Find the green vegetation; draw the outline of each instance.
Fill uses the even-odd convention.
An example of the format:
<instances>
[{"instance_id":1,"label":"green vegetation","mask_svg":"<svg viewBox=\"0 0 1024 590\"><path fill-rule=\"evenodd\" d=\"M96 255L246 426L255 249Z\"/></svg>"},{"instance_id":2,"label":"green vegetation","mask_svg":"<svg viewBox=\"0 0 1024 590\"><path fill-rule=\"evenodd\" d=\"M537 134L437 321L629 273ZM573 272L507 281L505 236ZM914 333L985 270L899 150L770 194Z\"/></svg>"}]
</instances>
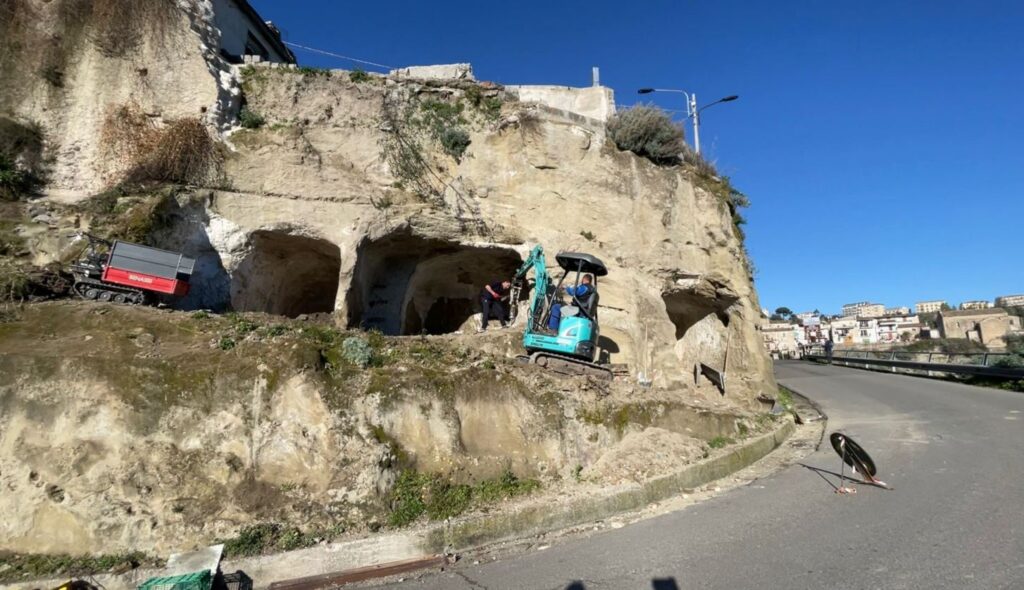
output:
<instances>
[{"instance_id":1,"label":"green vegetation","mask_svg":"<svg viewBox=\"0 0 1024 590\"><path fill-rule=\"evenodd\" d=\"M178 191L176 187L158 187L134 190L126 185L121 185L76 204L71 207L71 211L91 217L90 225L94 234L111 239L115 238L138 243L149 244L151 233L165 226L168 220L167 210L173 203Z\"/></svg>"},{"instance_id":2,"label":"green vegetation","mask_svg":"<svg viewBox=\"0 0 1024 590\"><path fill-rule=\"evenodd\" d=\"M907 352L936 352L948 354L970 354L983 353L987 351L986 347L979 342L967 339L959 338L952 338L950 339L937 339L919 340L914 342L901 349Z\"/></svg>"},{"instance_id":3,"label":"green vegetation","mask_svg":"<svg viewBox=\"0 0 1024 590\"><path fill-rule=\"evenodd\" d=\"M464 96L471 106L481 112L487 118L492 120L497 118L500 114L502 104L502 100L497 96L487 96L482 88L478 85L474 85L465 89Z\"/></svg>"},{"instance_id":4,"label":"green vegetation","mask_svg":"<svg viewBox=\"0 0 1024 590\"><path fill-rule=\"evenodd\" d=\"M708 446L715 449L725 448L724 447L735 443L735 440L729 437L721 436L717 436L708 441Z\"/></svg>"},{"instance_id":5,"label":"green vegetation","mask_svg":"<svg viewBox=\"0 0 1024 590\"><path fill-rule=\"evenodd\" d=\"M25 250L25 239L14 230L17 225L17 220L0 218L0 256L14 256Z\"/></svg>"},{"instance_id":6,"label":"green vegetation","mask_svg":"<svg viewBox=\"0 0 1024 590\"><path fill-rule=\"evenodd\" d=\"M257 129L263 126L266 122L264 117L258 113L249 109L248 107L243 107L240 112L239 119L241 127L248 129Z\"/></svg>"},{"instance_id":7,"label":"green vegetation","mask_svg":"<svg viewBox=\"0 0 1024 590\"><path fill-rule=\"evenodd\" d=\"M580 234L581 236L589 241L594 241L596 238L595 234L589 231L581 231Z\"/></svg>"},{"instance_id":8,"label":"green vegetation","mask_svg":"<svg viewBox=\"0 0 1024 590\"><path fill-rule=\"evenodd\" d=\"M451 103L432 99L421 102L418 123L425 129L432 138L440 144L445 153L460 161L470 142L469 133L462 127L468 123L463 115L465 106L462 102Z\"/></svg>"},{"instance_id":9,"label":"green vegetation","mask_svg":"<svg viewBox=\"0 0 1024 590\"><path fill-rule=\"evenodd\" d=\"M352 336L343 340L342 345L342 355L345 360L361 368L368 367L373 357L373 350L366 339L358 336Z\"/></svg>"},{"instance_id":10,"label":"green vegetation","mask_svg":"<svg viewBox=\"0 0 1024 590\"><path fill-rule=\"evenodd\" d=\"M316 77L320 76L329 78L333 75L330 69L307 66L300 66L295 71L304 76Z\"/></svg>"},{"instance_id":11,"label":"green vegetation","mask_svg":"<svg viewBox=\"0 0 1024 590\"><path fill-rule=\"evenodd\" d=\"M401 473L388 499L391 510L389 521L393 526L403 526L413 522L425 514L432 520L441 520L458 516L472 507L481 507L511 498L528 494L540 488L540 483L535 480L518 478L509 469L498 479L486 480L473 485L455 483L439 475L419 474L412 470L406 470Z\"/></svg>"},{"instance_id":12,"label":"green vegetation","mask_svg":"<svg viewBox=\"0 0 1024 590\"><path fill-rule=\"evenodd\" d=\"M471 142L470 137L468 132L461 128L447 128L442 131L438 137L439 142L447 154L453 157L456 161L460 161L465 151Z\"/></svg>"},{"instance_id":13,"label":"green vegetation","mask_svg":"<svg viewBox=\"0 0 1024 590\"><path fill-rule=\"evenodd\" d=\"M349 77L350 81L354 83L361 83L373 81L373 77L368 73L360 68L356 68L356 69L350 72Z\"/></svg>"},{"instance_id":14,"label":"green vegetation","mask_svg":"<svg viewBox=\"0 0 1024 590\"><path fill-rule=\"evenodd\" d=\"M243 527L235 537L221 540L224 545L224 557L228 558L249 557L277 551L289 551L312 546L323 540L339 536L346 530L343 526L336 526L328 528L316 529L306 532L294 526L289 526L277 523L261 523Z\"/></svg>"},{"instance_id":15,"label":"green vegetation","mask_svg":"<svg viewBox=\"0 0 1024 590\"><path fill-rule=\"evenodd\" d=\"M0 259L0 302L22 301L29 295L31 285L29 277L24 266L16 264L12 261L5 259Z\"/></svg>"},{"instance_id":16,"label":"green vegetation","mask_svg":"<svg viewBox=\"0 0 1024 590\"><path fill-rule=\"evenodd\" d=\"M38 578L61 576L67 578L79 578L107 572L116 569L130 570L143 566L159 566L159 561L140 552L91 556L52 555L5 553L0 553L0 583L15 583L20 581Z\"/></svg>"},{"instance_id":17,"label":"green vegetation","mask_svg":"<svg viewBox=\"0 0 1024 590\"><path fill-rule=\"evenodd\" d=\"M653 105L640 105L616 113L608 122L607 128L610 137L620 150L630 151L659 165L673 165L680 163L680 157L687 149L685 142L683 128L672 120L667 112Z\"/></svg>"},{"instance_id":18,"label":"green vegetation","mask_svg":"<svg viewBox=\"0 0 1024 590\"><path fill-rule=\"evenodd\" d=\"M15 201L34 194L45 182L42 157L43 143L42 128L35 122L20 122L7 117L0 117L0 200Z\"/></svg>"},{"instance_id":19,"label":"green vegetation","mask_svg":"<svg viewBox=\"0 0 1024 590\"><path fill-rule=\"evenodd\" d=\"M777 400L779 404L788 411L794 411L794 404L793 393L785 387L780 385L777 394Z\"/></svg>"}]
</instances>

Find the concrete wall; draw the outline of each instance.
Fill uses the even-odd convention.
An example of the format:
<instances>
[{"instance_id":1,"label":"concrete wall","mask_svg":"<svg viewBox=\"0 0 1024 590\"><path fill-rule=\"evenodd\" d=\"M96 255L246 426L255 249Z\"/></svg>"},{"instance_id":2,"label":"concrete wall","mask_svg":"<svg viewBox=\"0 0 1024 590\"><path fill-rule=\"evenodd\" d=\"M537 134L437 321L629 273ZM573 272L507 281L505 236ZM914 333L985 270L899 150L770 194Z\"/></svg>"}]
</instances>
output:
<instances>
[{"instance_id":1,"label":"concrete wall","mask_svg":"<svg viewBox=\"0 0 1024 590\"><path fill-rule=\"evenodd\" d=\"M515 94L521 102L535 102L546 106L571 112L602 121L607 121L609 117L615 113L614 92L611 88L599 86L580 88L561 86L519 85L519 86L505 86L506 91Z\"/></svg>"},{"instance_id":2,"label":"concrete wall","mask_svg":"<svg viewBox=\"0 0 1024 590\"><path fill-rule=\"evenodd\" d=\"M985 345L999 348L1005 346L1004 335L1021 329L1020 318L1003 313L998 315L972 316L959 316L941 317L942 338L966 338L978 341Z\"/></svg>"},{"instance_id":3,"label":"concrete wall","mask_svg":"<svg viewBox=\"0 0 1024 590\"><path fill-rule=\"evenodd\" d=\"M390 70L389 75L398 78L428 79L435 80L474 80L473 72L471 64L467 63L459 63L455 64L443 64L420 66L410 66L402 68Z\"/></svg>"},{"instance_id":4,"label":"concrete wall","mask_svg":"<svg viewBox=\"0 0 1024 590\"><path fill-rule=\"evenodd\" d=\"M290 56L284 55L274 50L276 42L267 38L261 27L251 21L234 0L213 0L215 25L221 30L221 49L234 56L241 56L246 54L246 44L249 32L267 49L269 56L269 61L283 63L291 62Z\"/></svg>"}]
</instances>

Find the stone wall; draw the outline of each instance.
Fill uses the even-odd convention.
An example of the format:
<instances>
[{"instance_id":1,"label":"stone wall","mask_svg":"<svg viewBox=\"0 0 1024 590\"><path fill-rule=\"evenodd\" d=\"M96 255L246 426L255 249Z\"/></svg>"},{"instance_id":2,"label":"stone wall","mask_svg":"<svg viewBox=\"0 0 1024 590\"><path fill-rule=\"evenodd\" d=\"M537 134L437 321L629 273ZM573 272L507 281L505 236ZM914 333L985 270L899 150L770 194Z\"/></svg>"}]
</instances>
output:
<instances>
[{"instance_id":1,"label":"stone wall","mask_svg":"<svg viewBox=\"0 0 1024 590\"><path fill-rule=\"evenodd\" d=\"M535 102L552 108L559 109L575 113L601 121L607 121L615 112L614 91L610 88L602 86L579 88L564 86L523 85L513 85L504 87L522 102Z\"/></svg>"}]
</instances>

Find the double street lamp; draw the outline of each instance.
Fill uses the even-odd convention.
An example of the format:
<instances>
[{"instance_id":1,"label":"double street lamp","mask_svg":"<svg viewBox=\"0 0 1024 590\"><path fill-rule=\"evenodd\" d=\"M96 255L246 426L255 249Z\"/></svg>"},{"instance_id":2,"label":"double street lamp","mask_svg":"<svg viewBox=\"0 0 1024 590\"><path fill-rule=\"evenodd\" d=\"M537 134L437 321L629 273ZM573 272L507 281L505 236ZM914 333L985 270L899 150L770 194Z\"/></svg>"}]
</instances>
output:
<instances>
[{"instance_id":1,"label":"double street lamp","mask_svg":"<svg viewBox=\"0 0 1024 590\"><path fill-rule=\"evenodd\" d=\"M642 88L638 90L638 94L647 94L655 92L666 92L683 94L686 98L687 118L693 118L694 138L694 148L696 153L700 155L699 125L700 127L700 112L707 108L720 103L733 101L739 98L738 95L732 95L721 98L702 107L698 108L696 97L694 93L688 93L682 90L672 89Z\"/></svg>"}]
</instances>

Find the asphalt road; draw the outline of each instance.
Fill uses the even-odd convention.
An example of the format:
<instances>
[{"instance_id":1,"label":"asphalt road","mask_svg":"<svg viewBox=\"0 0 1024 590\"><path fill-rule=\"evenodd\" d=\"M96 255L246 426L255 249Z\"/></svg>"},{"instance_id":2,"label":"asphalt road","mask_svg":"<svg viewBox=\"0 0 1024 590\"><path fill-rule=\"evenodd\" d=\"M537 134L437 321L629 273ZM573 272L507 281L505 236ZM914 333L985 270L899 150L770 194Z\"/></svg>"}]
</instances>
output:
<instances>
[{"instance_id":1,"label":"asphalt road","mask_svg":"<svg viewBox=\"0 0 1024 590\"><path fill-rule=\"evenodd\" d=\"M821 476L838 479L798 464L692 507L586 537L567 538L542 551L531 551L480 565L467 564L387 587L465 589L742 589L747 588L1024 589L1024 394L905 376L787 361L776 366L779 381L817 400L829 417L828 432L843 430L874 456L880 478L896 488L893 492L857 484L858 493L841 497ZM800 461L806 465L838 472L840 462L826 441L818 451Z\"/></svg>"}]
</instances>

